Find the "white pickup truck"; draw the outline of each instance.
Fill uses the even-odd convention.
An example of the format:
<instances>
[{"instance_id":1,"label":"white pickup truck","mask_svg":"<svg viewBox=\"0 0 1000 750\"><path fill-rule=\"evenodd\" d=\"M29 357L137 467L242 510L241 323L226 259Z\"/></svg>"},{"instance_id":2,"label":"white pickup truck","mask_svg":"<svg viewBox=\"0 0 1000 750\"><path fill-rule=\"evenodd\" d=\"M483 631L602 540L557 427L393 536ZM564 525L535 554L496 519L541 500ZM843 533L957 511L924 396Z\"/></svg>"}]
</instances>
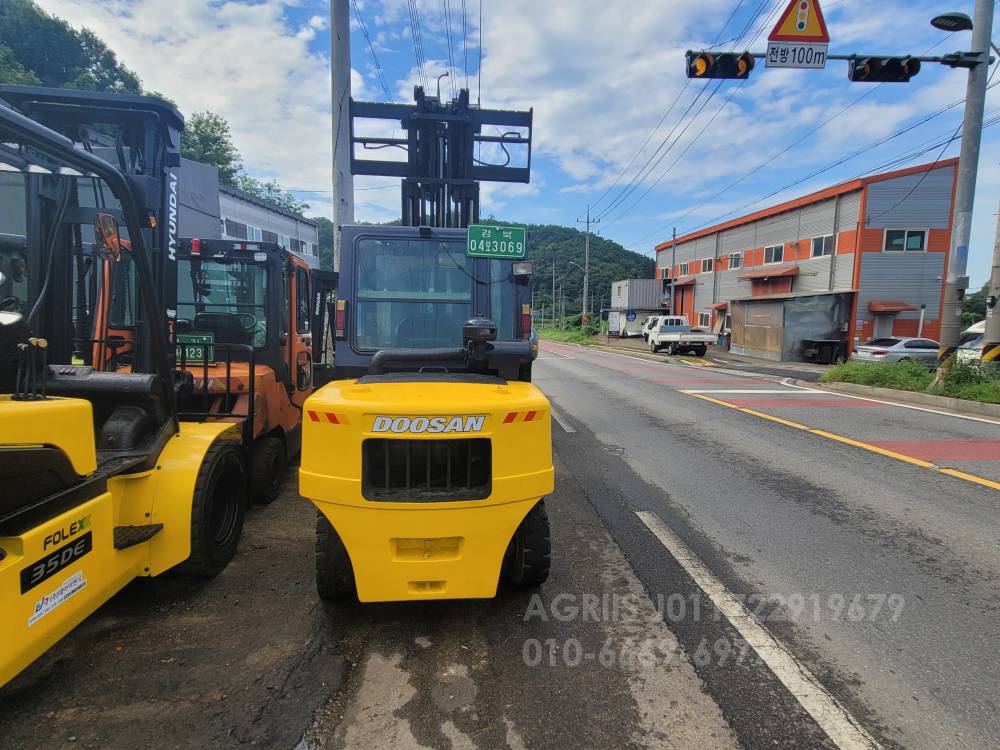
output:
<instances>
[{"instance_id":1,"label":"white pickup truck","mask_svg":"<svg viewBox=\"0 0 1000 750\"><path fill-rule=\"evenodd\" d=\"M686 318L682 316L662 316L659 325L649 332L648 339L651 352L656 353L663 349L667 349L670 354L680 354L693 353L700 357L706 354L708 344L716 342L716 336L710 333L691 328Z\"/></svg>"}]
</instances>

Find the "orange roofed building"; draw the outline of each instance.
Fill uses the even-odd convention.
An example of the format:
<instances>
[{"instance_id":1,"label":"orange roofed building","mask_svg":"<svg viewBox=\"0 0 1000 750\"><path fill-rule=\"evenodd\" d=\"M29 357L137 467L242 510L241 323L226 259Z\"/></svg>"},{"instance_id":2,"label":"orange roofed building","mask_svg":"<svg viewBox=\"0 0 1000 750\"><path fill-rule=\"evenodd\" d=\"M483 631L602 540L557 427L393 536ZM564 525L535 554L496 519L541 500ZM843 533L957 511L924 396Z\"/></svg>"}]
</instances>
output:
<instances>
[{"instance_id":1,"label":"orange roofed building","mask_svg":"<svg viewBox=\"0 0 1000 750\"><path fill-rule=\"evenodd\" d=\"M690 322L728 335L733 352L779 360L802 360L805 340L843 339L850 348L861 341L890 335L938 338L953 219L957 158L854 180L677 238L675 263L670 240L656 247L656 277L664 281L665 295L669 295L671 277L675 280L674 313L686 315Z\"/></svg>"}]
</instances>

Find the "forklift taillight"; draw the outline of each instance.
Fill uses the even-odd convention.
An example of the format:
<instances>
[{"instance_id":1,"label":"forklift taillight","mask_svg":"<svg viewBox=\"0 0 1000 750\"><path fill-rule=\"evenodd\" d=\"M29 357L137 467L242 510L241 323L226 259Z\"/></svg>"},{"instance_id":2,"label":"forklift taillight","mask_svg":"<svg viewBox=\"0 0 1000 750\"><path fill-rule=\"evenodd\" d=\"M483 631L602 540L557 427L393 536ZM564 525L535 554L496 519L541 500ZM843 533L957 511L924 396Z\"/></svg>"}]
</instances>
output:
<instances>
[{"instance_id":1,"label":"forklift taillight","mask_svg":"<svg viewBox=\"0 0 1000 750\"><path fill-rule=\"evenodd\" d=\"M191 239L190 251L192 255L201 255L201 239L197 238Z\"/></svg>"},{"instance_id":2,"label":"forklift taillight","mask_svg":"<svg viewBox=\"0 0 1000 750\"><path fill-rule=\"evenodd\" d=\"M532 323L531 308L530 304L523 304L521 312L521 332L522 338L526 339L530 338L532 330Z\"/></svg>"},{"instance_id":3,"label":"forklift taillight","mask_svg":"<svg viewBox=\"0 0 1000 750\"><path fill-rule=\"evenodd\" d=\"M336 301L335 326L335 338L340 339L345 338L346 330L346 301L341 299Z\"/></svg>"}]
</instances>

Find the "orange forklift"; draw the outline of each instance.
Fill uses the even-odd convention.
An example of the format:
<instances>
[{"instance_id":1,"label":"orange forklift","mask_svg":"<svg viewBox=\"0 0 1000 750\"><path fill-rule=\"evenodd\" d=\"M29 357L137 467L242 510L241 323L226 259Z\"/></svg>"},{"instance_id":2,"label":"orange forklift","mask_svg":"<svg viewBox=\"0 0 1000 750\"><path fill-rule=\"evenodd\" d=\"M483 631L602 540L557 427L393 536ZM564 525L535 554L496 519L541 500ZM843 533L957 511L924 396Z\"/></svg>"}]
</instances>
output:
<instances>
[{"instance_id":1,"label":"orange forklift","mask_svg":"<svg viewBox=\"0 0 1000 750\"><path fill-rule=\"evenodd\" d=\"M302 403L313 390L310 287L313 273L302 259L276 243L181 237L180 197L184 186L179 144L185 120L172 105L159 98L23 86L0 86L0 97L37 122L68 137L83 148L116 164L121 172L141 187L144 204L160 209L148 217L153 270L178 380L177 405L183 421L226 421L240 425L251 502L265 505L276 499L284 466L301 448ZM103 371L129 372L134 364L137 312L136 273L127 237L121 240L123 251L113 259L90 259L76 270L75 283L91 289L95 304L74 309L73 362ZM98 187L80 193L80 201L117 217L121 212L116 198Z\"/></svg>"}]
</instances>

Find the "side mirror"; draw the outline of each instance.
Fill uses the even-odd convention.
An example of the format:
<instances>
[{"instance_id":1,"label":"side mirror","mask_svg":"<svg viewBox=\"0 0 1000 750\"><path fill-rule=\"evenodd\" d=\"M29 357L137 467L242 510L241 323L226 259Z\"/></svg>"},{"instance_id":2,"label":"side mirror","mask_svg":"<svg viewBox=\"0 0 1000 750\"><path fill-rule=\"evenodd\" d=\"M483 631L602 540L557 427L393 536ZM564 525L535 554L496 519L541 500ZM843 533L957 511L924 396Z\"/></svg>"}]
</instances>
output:
<instances>
[{"instance_id":1,"label":"side mirror","mask_svg":"<svg viewBox=\"0 0 1000 750\"><path fill-rule=\"evenodd\" d=\"M94 220L95 238L98 252L104 257L112 261L117 261L121 255L122 243L117 222L112 215L104 213L97 213Z\"/></svg>"}]
</instances>

